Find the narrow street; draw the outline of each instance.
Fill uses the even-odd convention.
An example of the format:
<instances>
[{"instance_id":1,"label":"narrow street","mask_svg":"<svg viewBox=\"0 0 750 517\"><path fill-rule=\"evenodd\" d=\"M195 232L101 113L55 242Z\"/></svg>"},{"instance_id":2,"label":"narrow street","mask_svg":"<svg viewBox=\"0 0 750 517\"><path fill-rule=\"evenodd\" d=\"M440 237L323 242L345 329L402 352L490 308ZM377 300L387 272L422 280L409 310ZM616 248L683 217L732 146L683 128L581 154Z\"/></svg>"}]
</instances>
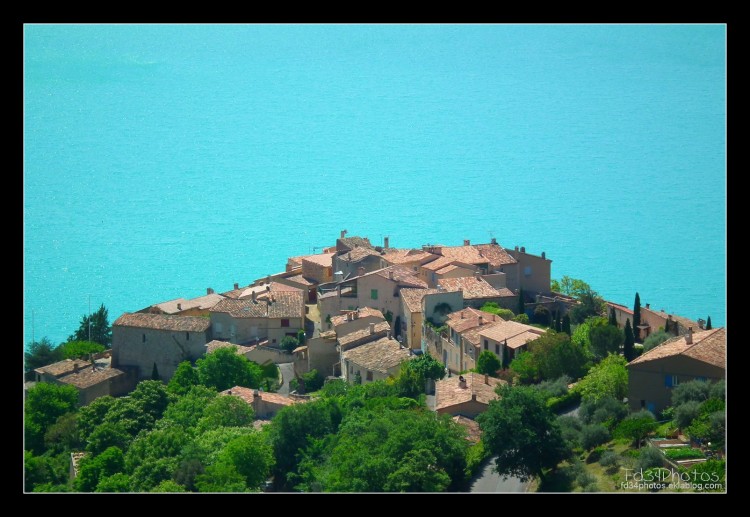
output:
<instances>
[{"instance_id":1,"label":"narrow street","mask_svg":"<svg viewBox=\"0 0 750 517\"><path fill-rule=\"evenodd\" d=\"M481 473L474 481L470 489L470 493L524 493L529 483L521 482L519 478L511 477L504 480L501 476L493 471L494 456L485 465Z\"/></svg>"},{"instance_id":2,"label":"narrow street","mask_svg":"<svg viewBox=\"0 0 750 517\"><path fill-rule=\"evenodd\" d=\"M278 391L279 394L285 395L289 395L289 381L294 377L293 362L278 364L283 380L282 384Z\"/></svg>"}]
</instances>

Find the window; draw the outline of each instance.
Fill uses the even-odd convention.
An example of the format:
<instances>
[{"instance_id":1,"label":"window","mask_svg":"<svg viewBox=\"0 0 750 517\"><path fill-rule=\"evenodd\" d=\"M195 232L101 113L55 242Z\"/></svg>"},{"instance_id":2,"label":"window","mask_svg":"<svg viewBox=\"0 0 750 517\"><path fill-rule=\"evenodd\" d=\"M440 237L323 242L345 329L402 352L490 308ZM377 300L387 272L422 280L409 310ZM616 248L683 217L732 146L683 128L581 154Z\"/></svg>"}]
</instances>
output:
<instances>
[{"instance_id":1,"label":"window","mask_svg":"<svg viewBox=\"0 0 750 517\"><path fill-rule=\"evenodd\" d=\"M290 326L290 322L289 319L281 319L281 327L288 327Z\"/></svg>"},{"instance_id":2,"label":"window","mask_svg":"<svg viewBox=\"0 0 750 517\"><path fill-rule=\"evenodd\" d=\"M532 270L531 266L526 266L524 269L524 276L529 277L527 276L531 276L532 272Z\"/></svg>"},{"instance_id":3,"label":"window","mask_svg":"<svg viewBox=\"0 0 750 517\"><path fill-rule=\"evenodd\" d=\"M368 381L372 381L373 379L373 375L372 371L367 370L366 379Z\"/></svg>"},{"instance_id":4,"label":"window","mask_svg":"<svg viewBox=\"0 0 750 517\"><path fill-rule=\"evenodd\" d=\"M272 339L272 344L274 344L278 341L275 339L276 338Z\"/></svg>"},{"instance_id":5,"label":"window","mask_svg":"<svg viewBox=\"0 0 750 517\"><path fill-rule=\"evenodd\" d=\"M146 341L146 337L145 333L143 334L142 335L142 342L145 343Z\"/></svg>"},{"instance_id":6,"label":"window","mask_svg":"<svg viewBox=\"0 0 750 517\"><path fill-rule=\"evenodd\" d=\"M500 354L500 348L499 344L495 344L495 354L499 356Z\"/></svg>"},{"instance_id":7,"label":"window","mask_svg":"<svg viewBox=\"0 0 750 517\"><path fill-rule=\"evenodd\" d=\"M378 290L376 289L371 289L371 299L373 300L377 300L378 298Z\"/></svg>"},{"instance_id":8,"label":"window","mask_svg":"<svg viewBox=\"0 0 750 517\"><path fill-rule=\"evenodd\" d=\"M645 399L641 399L640 401L640 405L641 409L645 409L646 407L646 401Z\"/></svg>"},{"instance_id":9,"label":"window","mask_svg":"<svg viewBox=\"0 0 750 517\"><path fill-rule=\"evenodd\" d=\"M488 340L485 339L484 342L484 350L488 350Z\"/></svg>"},{"instance_id":10,"label":"window","mask_svg":"<svg viewBox=\"0 0 750 517\"><path fill-rule=\"evenodd\" d=\"M189 332L186 332L186 340L189 340Z\"/></svg>"},{"instance_id":11,"label":"window","mask_svg":"<svg viewBox=\"0 0 750 517\"><path fill-rule=\"evenodd\" d=\"M665 387L675 387L679 385L679 381L678 376L674 375L665 375Z\"/></svg>"},{"instance_id":12,"label":"window","mask_svg":"<svg viewBox=\"0 0 750 517\"><path fill-rule=\"evenodd\" d=\"M217 335L221 335L223 330L223 328L222 324L223 323L217 322L213 324L214 330Z\"/></svg>"}]
</instances>

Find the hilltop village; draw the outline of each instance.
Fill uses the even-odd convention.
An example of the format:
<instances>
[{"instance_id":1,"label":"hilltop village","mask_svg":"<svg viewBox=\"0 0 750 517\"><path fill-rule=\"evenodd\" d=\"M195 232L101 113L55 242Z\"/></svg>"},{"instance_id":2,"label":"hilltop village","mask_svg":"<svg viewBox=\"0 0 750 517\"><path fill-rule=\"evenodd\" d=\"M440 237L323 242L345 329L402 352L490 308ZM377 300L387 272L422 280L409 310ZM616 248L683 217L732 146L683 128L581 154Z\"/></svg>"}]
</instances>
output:
<instances>
[{"instance_id":1,"label":"hilltop village","mask_svg":"<svg viewBox=\"0 0 750 517\"><path fill-rule=\"evenodd\" d=\"M134 391L141 381L157 379L168 384L186 361L190 364L226 348L261 366L280 365L278 382L273 389L234 385L220 392L241 399L252 408L256 419L268 421L284 408L309 402L313 372L326 383L339 379L352 386L397 378L406 363L428 356L440 363L445 373L425 382L423 391L430 411L449 415L465 429L469 440L477 444L482 432L476 420L514 379L502 374L538 340L547 340L548 328L562 333L570 314L583 304L575 295L552 290L551 261L544 252L530 254L524 246L504 248L494 240L476 245L465 239L461 245L426 244L419 248L393 248L388 236L377 246L366 237L350 236L343 230L333 245L315 254L289 257L283 271L219 292L209 286L201 297L172 299L121 315L112 323L112 348L88 359L69 359L35 369L34 381L75 386L80 407L107 395L120 398ZM602 313L618 331L636 332L637 342L627 365L629 376L626 401L632 411L646 410L657 415L671 404L671 388L694 379L716 381L725 378L725 329L710 329L710 324L655 310L648 303L636 310L616 302L603 302ZM640 343L657 333L667 333L666 341L645 351ZM496 367L487 370L488 353L494 356ZM74 457L71 475L77 474L78 455ZM613 351L622 354L620 342Z\"/></svg>"}]
</instances>

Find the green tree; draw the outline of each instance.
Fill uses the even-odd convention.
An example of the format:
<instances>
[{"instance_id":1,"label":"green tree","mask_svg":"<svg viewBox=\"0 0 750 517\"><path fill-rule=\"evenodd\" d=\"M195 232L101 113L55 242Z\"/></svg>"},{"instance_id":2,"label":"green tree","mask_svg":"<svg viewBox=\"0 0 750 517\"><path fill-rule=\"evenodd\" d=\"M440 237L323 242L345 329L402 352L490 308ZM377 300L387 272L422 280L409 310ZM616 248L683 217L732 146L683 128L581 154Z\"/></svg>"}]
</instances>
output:
<instances>
[{"instance_id":1,"label":"green tree","mask_svg":"<svg viewBox=\"0 0 750 517\"><path fill-rule=\"evenodd\" d=\"M308 393L319 390L323 386L325 379L322 374L315 369L300 375L301 381L296 378L291 379L289 385L290 389L298 391L300 394L304 393ZM304 386L304 391L300 391L302 386Z\"/></svg>"},{"instance_id":2,"label":"green tree","mask_svg":"<svg viewBox=\"0 0 750 517\"><path fill-rule=\"evenodd\" d=\"M648 411L642 410L628 416L620 422L615 431L616 435L632 439L634 444L639 448L642 440L649 434L655 430L658 425L653 415Z\"/></svg>"},{"instance_id":3,"label":"green tree","mask_svg":"<svg viewBox=\"0 0 750 517\"><path fill-rule=\"evenodd\" d=\"M618 400L622 400L627 395L628 379L627 362L624 357L616 355L609 355L599 363L591 368L585 377L577 384L575 389L580 392L583 400L591 400L595 402L604 397L611 396Z\"/></svg>"},{"instance_id":4,"label":"green tree","mask_svg":"<svg viewBox=\"0 0 750 517\"><path fill-rule=\"evenodd\" d=\"M599 316L605 311L605 302L597 292L590 288L578 292L575 297L578 303L570 310L571 320L575 323L581 323L588 318L595 316Z\"/></svg>"},{"instance_id":5,"label":"green tree","mask_svg":"<svg viewBox=\"0 0 750 517\"><path fill-rule=\"evenodd\" d=\"M590 349L596 360L601 360L609 354L618 354L621 345L623 344L625 337L623 330L609 325L598 325L591 328L589 332Z\"/></svg>"},{"instance_id":6,"label":"green tree","mask_svg":"<svg viewBox=\"0 0 750 517\"><path fill-rule=\"evenodd\" d=\"M659 345L664 342L672 336L663 330L659 330L651 334L643 341L643 351L645 352Z\"/></svg>"},{"instance_id":7,"label":"green tree","mask_svg":"<svg viewBox=\"0 0 750 517\"><path fill-rule=\"evenodd\" d=\"M268 478L274 463L273 448L266 440L264 435L258 432L254 432L232 439L223 449L219 455L218 462L234 465L237 470L244 478L246 486L251 489L258 488Z\"/></svg>"},{"instance_id":8,"label":"green tree","mask_svg":"<svg viewBox=\"0 0 750 517\"><path fill-rule=\"evenodd\" d=\"M416 398L425 393L425 384L427 379L437 380L442 379L445 375L445 365L428 354L423 354L409 361L405 361L401 364L399 376L396 380L396 385L400 396Z\"/></svg>"},{"instance_id":9,"label":"green tree","mask_svg":"<svg viewBox=\"0 0 750 517\"><path fill-rule=\"evenodd\" d=\"M208 403L203 413L203 417L199 420L197 428L199 432L220 427L240 427L252 425L254 414L252 407L239 397L235 396L218 396Z\"/></svg>"},{"instance_id":10,"label":"green tree","mask_svg":"<svg viewBox=\"0 0 750 517\"><path fill-rule=\"evenodd\" d=\"M93 455L99 454L111 447L115 447L121 450L127 450L134 437L128 430L124 422L104 422L95 428L86 441L86 450Z\"/></svg>"},{"instance_id":11,"label":"green tree","mask_svg":"<svg viewBox=\"0 0 750 517\"><path fill-rule=\"evenodd\" d=\"M519 289L519 293L518 304L516 312L518 315L526 313L525 312L525 297L523 289Z\"/></svg>"},{"instance_id":12,"label":"green tree","mask_svg":"<svg viewBox=\"0 0 750 517\"><path fill-rule=\"evenodd\" d=\"M479 310L485 312L492 314L498 315L506 321L512 319L514 315L513 311L500 307L497 302L486 302Z\"/></svg>"},{"instance_id":13,"label":"green tree","mask_svg":"<svg viewBox=\"0 0 750 517\"><path fill-rule=\"evenodd\" d=\"M80 408L77 420L77 427L80 439L84 442L86 442L95 429L101 424L112 406L116 403L116 399L108 395L96 399L89 404Z\"/></svg>"},{"instance_id":14,"label":"green tree","mask_svg":"<svg viewBox=\"0 0 750 517\"><path fill-rule=\"evenodd\" d=\"M62 351L59 347L55 347L49 339L45 337L40 340L32 342L28 345L27 350L24 354L25 356L25 367L26 371L31 371L37 368L51 364L60 361L64 359Z\"/></svg>"},{"instance_id":15,"label":"green tree","mask_svg":"<svg viewBox=\"0 0 750 517\"><path fill-rule=\"evenodd\" d=\"M514 476L526 481L536 476L544 477L546 469L556 469L558 463L570 456L571 452L563 437L554 415L547 407L542 395L538 390L529 387L504 385L500 390L500 399L491 401L486 411L476 418L483 432L482 442L496 457L494 468L496 472L505 477Z\"/></svg>"},{"instance_id":16,"label":"green tree","mask_svg":"<svg viewBox=\"0 0 750 517\"><path fill-rule=\"evenodd\" d=\"M57 455L53 455L46 453L40 456L35 456L30 450L24 450L24 490L29 492L33 491L37 491L37 487L44 485L50 485L50 489L44 491L57 491L51 488L66 482L68 478L70 453L64 453Z\"/></svg>"},{"instance_id":17,"label":"green tree","mask_svg":"<svg viewBox=\"0 0 750 517\"><path fill-rule=\"evenodd\" d=\"M609 319L609 324L613 326L618 327L616 315L615 311L614 306L610 306Z\"/></svg>"},{"instance_id":18,"label":"green tree","mask_svg":"<svg viewBox=\"0 0 750 517\"><path fill-rule=\"evenodd\" d=\"M130 476L122 472L119 472L110 476L101 477L96 487L95 492L106 493L126 493L131 492L131 483Z\"/></svg>"},{"instance_id":19,"label":"green tree","mask_svg":"<svg viewBox=\"0 0 750 517\"><path fill-rule=\"evenodd\" d=\"M541 379L556 379L564 374L576 379L585 373L587 358L583 348L573 343L567 334L548 330L545 334L536 339L529 344L529 351L533 356L533 362Z\"/></svg>"},{"instance_id":20,"label":"green tree","mask_svg":"<svg viewBox=\"0 0 750 517\"><path fill-rule=\"evenodd\" d=\"M712 317L708 316L707 321L705 328L705 330L711 330L712 328L711 318Z\"/></svg>"},{"instance_id":21,"label":"green tree","mask_svg":"<svg viewBox=\"0 0 750 517\"><path fill-rule=\"evenodd\" d=\"M165 480L161 482L153 488L150 492L169 493L177 493L186 492L185 487L181 485L170 479L171 480Z\"/></svg>"},{"instance_id":22,"label":"green tree","mask_svg":"<svg viewBox=\"0 0 750 517\"><path fill-rule=\"evenodd\" d=\"M237 386L253 388L258 388L262 377L262 370L256 363L249 361L243 356L236 354L235 347L228 347L219 349L203 358L197 360L196 364L200 383L206 386L215 388L219 392Z\"/></svg>"},{"instance_id":23,"label":"green tree","mask_svg":"<svg viewBox=\"0 0 750 517\"><path fill-rule=\"evenodd\" d=\"M98 310L90 315L83 315L81 321L79 328L68 339L68 341L92 341L100 344L108 348L111 346L111 326L108 320L108 312L103 303Z\"/></svg>"},{"instance_id":24,"label":"green tree","mask_svg":"<svg viewBox=\"0 0 750 517\"><path fill-rule=\"evenodd\" d=\"M198 474L197 470L203 471L203 467L215 464L218 462L219 455L226 445L228 443L234 439L256 431L249 426L247 427L220 427L206 431L197 435L194 440L183 448L180 457L182 462L197 461L201 464L201 468L196 470L195 466L185 465L186 470L195 470L193 477ZM188 488L191 483L177 480Z\"/></svg>"},{"instance_id":25,"label":"green tree","mask_svg":"<svg viewBox=\"0 0 750 517\"><path fill-rule=\"evenodd\" d=\"M70 385L60 385L48 383L38 383L28 391L24 406L25 440L25 448L41 454L44 450L44 437L49 428L62 416L75 411L78 406L78 390Z\"/></svg>"},{"instance_id":26,"label":"green tree","mask_svg":"<svg viewBox=\"0 0 750 517\"><path fill-rule=\"evenodd\" d=\"M124 464L123 451L116 447L109 447L100 454L93 456L84 457L79 464L79 472L75 479L73 484L76 491L83 492L93 492L102 478L114 475L123 470Z\"/></svg>"},{"instance_id":27,"label":"green tree","mask_svg":"<svg viewBox=\"0 0 750 517\"><path fill-rule=\"evenodd\" d=\"M572 335L571 328L571 323L570 318L568 314L567 314L563 317L562 324L562 331L569 335L570 336Z\"/></svg>"},{"instance_id":28,"label":"green tree","mask_svg":"<svg viewBox=\"0 0 750 517\"><path fill-rule=\"evenodd\" d=\"M637 291L635 295L633 314L633 328L634 336L636 341L640 341L640 331L639 327L641 323L641 306L639 294Z\"/></svg>"},{"instance_id":29,"label":"green tree","mask_svg":"<svg viewBox=\"0 0 750 517\"><path fill-rule=\"evenodd\" d=\"M623 353L625 358L628 362L634 359L635 357L634 336L632 328L630 325L629 317L626 322L624 334L624 338Z\"/></svg>"},{"instance_id":30,"label":"green tree","mask_svg":"<svg viewBox=\"0 0 750 517\"><path fill-rule=\"evenodd\" d=\"M388 474L383 489L387 492L443 492L451 483L450 476L442 469L436 468L437 458L430 450L421 449L408 451L400 463L398 469Z\"/></svg>"},{"instance_id":31,"label":"green tree","mask_svg":"<svg viewBox=\"0 0 750 517\"><path fill-rule=\"evenodd\" d=\"M283 408L274 418L270 426L270 435L276 461L274 469L275 487L280 488L287 488L287 474L295 473L300 459L298 454L301 449L305 449L312 440L336 433L342 417L337 399L321 399L302 404L297 404Z\"/></svg>"},{"instance_id":32,"label":"green tree","mask_svg":"<svg viewBox=\"0 0 750 517\"><path fill-rule=\"evenodd\" d=\"M160 376L158 370L156 362L154 362L153 365L151 377L151 380L158 381L160 380Z\"/></svg>"},{"instance_id":33,"label":"green tree","mask_svg":"<svg viewBox=\"0 0 750 517\"><path fill-rule=\"evenodd\" d=\"M582 293L589 291L591 288L587 283L582 280L572 278L566 275L560 281L554 280L551 281L551 290L563 294L576 298L580 297Z\"/></svg>"},{"instance_id":34,"label":"green tree","mask_svg":"<svg viewBox=\"0 0 750 517\"><path fill-rule=\"evenodd\" d=\"M299 344L302 345L305 343L306 339L306 335L304 330L300 329L297 333L297 339Z\"/></svg>"},{"instance_id":35,"label":"green tree","mask_svg":"<svg viewBox=\"0 0 750 517\"><path fill-rule=\"evenodd\" d=\"M208 466L203 474L199 474L196 478L195 484L200 492L246 492L247 488L244 476L238 472L234 464L221 463L214 465Z\"/></svg>"},{"instance_id":36,"label":"green tree","mask_svg":"<svg viewBox=\"0 0 750 517\"><path fill-rule=\"evenodd\" d=\"M672 393L672 404L676 407L690 401L695 401L701 403L709 399L710 395L711 386L708 381L696 380L691 380L693 381L684 382L673 388Z\"/></svg>"},{"instance_id":37,"label":"green tree","mask_svg":"<svg viewBox=\"0 0 750 517\"><path fill-rule=\"evenodd\" d=\"M533 317L534 323L541 324L539 325L549 326L551 322L551 312L546 306L542 305L537 305L534 310Z\"/></svg>"},{"instance_id":38,"label":"green tree","mask_svg":"<svg viewBox=\"0 0 750 517\"><path fill-rule=\"evenodd\" d=\"M280 345L282 349L290 353L299 346L299 342L296 337L290 336L285 336L282 340Z\"/></svg>"},{"instance_id":39,"label":"green tree","mask_svg":"<svg viewBox=\"0 0 750 517\"><path fill-rule=\"evenodd\" d=\"M81 445L80 437L77 426L78 412L72 412L63 415L58 418L55 423L49 426L44 436L44 443L46 448L57 453L62 452L68 452L79 449Z\"/></svg>"},{"instance_id":40,"label":"green tree","mask_svg":"<svg viewBox=\"0 0 750 517\"><path fill-rule=\"evenodd\" d=\"M183 361L178 366L174 374L167 385L168 390L173 393L179 395L183 395L189 391L194 386L198 385L200 381L197 370L193 367L189 361Z\"/></svg>"},{"instance_id":41,"label":"green tree","mask_svg":"<svg viewBox=\"0 0 750 517\"><path fill-rule=\"evenodd\" d=\"M536 364L534 355L528 351L524 351L519 354L516 354L515 358L511 361L509 367L519 378L522 383L530 383L538 380L539 376L538 368Z\"/></svg>"},{"instance_id":42,"label":"green tree","mask_svg":"<svg viewBox=\"0 0 750 517\"><path fill-rule=\"evenodd\" d=\"M496 355L488 350L483 350L480 354L477 360L477 364L476 368L479 373L489 374L494 376L501 367L501 362Z\"/></svg>"},{"instance_id":43,"label":"green tree","mask_svg":"<svg viewBox=\"0 0 750 517\"><path fill-rule=\"evenodd\" d=\"M97 354L102 352L105 350L104 346L98 343L89 341L71 341L59 346L65 359L89 359L91 354Z\"/></svg>"},{"instance_id":44,"label":"green tree","mask_svg":"<svg viewBox=\"0 0 750 517\"><path fill-rule=\"evenodd\" d=\"M512 320L523 324L529 324L529 318L527 314L523 313L524 314L519 314L513 317Z\"/></svg>"}]
</instances>

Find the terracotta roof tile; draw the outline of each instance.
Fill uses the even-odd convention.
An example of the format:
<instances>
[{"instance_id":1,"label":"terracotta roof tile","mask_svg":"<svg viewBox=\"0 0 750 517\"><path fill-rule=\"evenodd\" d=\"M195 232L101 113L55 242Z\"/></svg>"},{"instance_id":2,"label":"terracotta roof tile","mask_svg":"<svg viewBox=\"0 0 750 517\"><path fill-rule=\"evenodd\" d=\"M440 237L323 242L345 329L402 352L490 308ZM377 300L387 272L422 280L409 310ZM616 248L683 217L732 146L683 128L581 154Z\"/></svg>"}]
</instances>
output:
<instances>
[{"instance_id":1,"label":"terracotta roof tile","mask_svg":"<svg viewBox=\"0 0 750 517\"><path fill-rule=\"evenodd\" d=\"M479 326L479 319L481 316L483 322L482 326L502 321L502 318L494 314L486 313L472 308L468 308L461 311L457 311L449 316L446 324L456 332L461 334L470 329ZM464 314L463 319L460 315ZM459 315L456 316L451 317L451 315Z\"/></svg>"},{"instance_id":2,"label":"terracotta roof tile","mask_svg":"<svg viewBox=\"0 0 750 517\"><path fill-rule=\"evenodd\" d=\"M538 328L513 321L505 321L503 320L493 325L488 326L480 331L480 336L488 338L498 342L507 342L508 347L514 349L524 345L527 341L536 339L545 333L544 331Z\"/></svg>"},{"instance_id":3,"label":"terracotta roof tile","mask_svg":"<svg viewBox=\"0 0 750 517\"><path fill-rule=\"evenodd\" d=\"M278 405L289 406L301 401L276 393L263 392L259 391L258 396L262 401ZM240 386L235 386L218 394L225 395L235 396L240 398L250 405L252 405L255 398L254 389Z\"/></svg>"},{"instance_id":4,"label":"terracotta roof tile","mask_svg":"<svg viewBox=\"0 0 750 517\"><path fill-rule=\"evenodd\" d=\"M368 307L364 307L353 311L348 311L346 313L331 317L331 323L334 328L338 326L347 322L347 318L349 313L355 314L355 320L359 318L372 317L378 318L381 320L385 320L384 316L380 310Z\"/></svg>"},{"instance_id":5,"label":"terracotta roof tile","mask_svg":"<svg viewBox=\"0 0 750 517\"><path fill-rule=\"evenodd\" d=\"M183 316L140 313L123 313L113 324L113 326L123 326L150 329L189 332L205 332L210 326L210 319L201 317ZM224 299L216 305L218 306L222 303L230 300Z\"/></svg>"},{"instance_id":6,"label":"terracotta roof tile","mask_svg":"<svg viewBox=\"0 0 750 517\"><path fill-rule=\"evenodd\" d=\"M476 393L476 401L487 405L492 400L499 398L495 390L496 386L507 384L505 381L490 377L486 378L489 384L485 384L485 376L474 372L470 372L462 376L466 379L466 388L459 387L459 376L454 375L435 382L435 409L438 410L461 404L472 400L472 395Z\"/></svg>"},{"instance_id":7,"label":"terracotta roof tile","mask_svg":"<svg viewBox=\"0 0 750 517\"><path fill-rule=\"evenodd\" d=\"M434 255L438 258L420 266L426 269L432 271L436 271L449 265L453 263L453 259L446 257Z\"/></svg>"},{"instance_id":8,"label":"terracotta roof tile","mask_svg":"<svg viewBox=\"0 0 750 517\"><path fill-rule=\"evenodd\" d=\"M230 314L233 318L288 318L303 317L304 311L304 299L302 291L297 290L294 292L284 291L280 291L273 293L271 299L257 297L254 302L252 298L234 299L226 299L220 302L209 311L214 312L222 312Z\"/></svg>"},{"instance_id":9,"label":"terracotta roof tile","mask_svg":"<svg viewBox=\"0 0 750 517\"><path fill-rule=\"evenodd\" d=\"M66 359L61 361L37 368L34 371L40 374L46 374L51 375L57 378L74 372L76 368L81 369L92 366L90 361L78 359L73 360L71 359Z\"/></svg>"},{"instance_id":10,"label":"terracotta roof tile","mask_svg":"<svg viewBox=\"0 0 750 517\"><path fill-rule=\"evenodd\" d=\"M66 375L59 379L60 382L72 385L80 389L84 389L116 377L126 375L124 371L112 367L94 369L90 366L81 370L77 373L73 373Z\"/></svg>"},{"instance_id":11,"label":"terracotta roof tile","mask_svg":"<svg viewBox=\"0 0 750 517\"><path fill-rule=\"evenodd\" d=\"M307 286L307 287L311 286L316 285L316 282L311 281L307 279L301 275L296 275L289 277L285 278L285 280L299 284L303 286Z\"/></svg>"},{"instance_id":12,"label":"terracotta roof tile","mask_svg":"<svg viewBox=\"0 0 750 517\"><path fill-rule=\"evenodd\" d=\"M236 347L236 353L239 355L243 355L255 349L256 345L250 346L244 346L230 343L225 341L217 340L212 340L205 345L206 349L206 354L209 354L221 348Z\"/></svg>"},{"instance_id":13,"label":"terracotta roof tile","mask_svg":"<svg viewBox=\"0 0 750 517\"><path fill-rule=\"evenodd\" d=\"M381 256L381 254L375 250L371 248L367 247L357 247L350 251L341 253L338 256L338 260L346 262L358 262L364 259L369 256Z\"/></svg>"},{"instance_id":14,"label":"terracotta roof tile","mask_svg":"<svg viewBox=\"0 0 750 517\"><path fill-rule=\"evenodd\" d=\"M628 366L636 365L655 360L681 355L725 369L726 361L726 332L724 328L693 332L692 344L687 344L687 336L674 337L657 346L631 361Z\"/></svg>"},{"instance_id":15,"label":"terracotta roof tile","mask_svg":"<svg viewBox=\"0 0 750 517\"><path fill-rule=\"evenodd\" d=\"M392 264L405 264L423 261L429 258L436 258L435 255L426 251L417 249L409 249L389 248L384 250L383 259Z\"/></svg>"},{"instance_id":16,"label":"terracotta roof tile","mask_svg":"<svg viewBox=\"0 0 750 517\"><path fill-rule=\"evenodd\" d=\"M382 322L374 324L374 334L371 334L369 326L366 328L352 332L346 334L338 337L338 343L342 350L354 347L361 343L362 343L383 337L390 329L390 324L386 321L382 321Z\"/></svg>"},{"instance_id":17,"label":"terracotta roof tile","mask_svg":"<svg viewBox=\"0 0 750 517\"><path fill-rule=\"evenodd\" d=\"M506 288L501 289L497 289L491 286L487 281L480 277L471 276L466 277L452 278L444 278L440 280L440 285L444 288L451 291L462 290L464 299L487 298L493 298L515 296L511 291Z\"/></svg>"},{"instance_id":18,"label":"terracotta roof tile","mask_svg":"<svg viewBox=\"0 0 750 517\"><path fill-rule=\"evenodd\" d=\"M409 349L401 347L398 341L384 337L379 339L359 346L343 352L342 357L366 369L387 374L389 369L399 365L402 361L407 360L413 357Z\"/></svg>"},{"instance_id":19,"label":"terracotta roof tile","mask_svg":"<svg viewBox=\"0 0 750 517\"><path fill-rule=\"evenodd\" d=\"M400 290L399 294L407 309L411 313L418 313L422 311L421 302L425 295L430 294L434 294L444 292L433 288L424 289L416 288L405 288Z\"/></svg>"},{"instance_id":20,"label":"terracotta roof tile","mask_svg":"<svg viewBox=\"0 0 750 517\"><path fill-rule=\"evenodd\" d=\"M392 272L393 279L398 285L410 287L426 288L428 287L427 283L418 277L416 272L411 269L410 268L398 265L393 265L366 274L361 276L373 275L377 275L390 280Z\"/></svg>"},{"instance_id":21,"label":"terracotta roof tile","mask_svg":"<svg viewBox=\"0 0 750 517\"><path fill-rule=\"evenodd\" d=\"M481 438L481 428L477 422L461 415L452 416L452 420L465 428L467 433L466 440L475 443L479 442Z\"/></svg>"},{"instance_id":22,"label":"terracotta roof tile","mask_svg":"<svg viewBox=\"0 0 750 517\"><path fill-rule=\"evenodd\" d=\"M302 257L301 261L303 262L307 261L318 265L328 267L332 266L333 258L336 253L323 253L321 254L310 255Z\"/></svg>"},{"instance_id":23,"label":"terracotta roof tile","mask_svg":"<svg viewBox=\"0 0 750 517\"><path fill-rule=\"evenodd\" d=\"M366 247L373 248L368 238L364 237L354 236L337 239L337 249L339 244L352 250L358 247Z\"/></svg>"},{"instance_id":24,"label":"terracotta roof tile","mask_svg":"<svg viewBox=\"0 0 750 517\"><path fill-rule=\"evenodd\" d=\"M255 292L257 298L266 298L270 293L291 292L303 293L302 289L277 282L271 282L253 286L249 286L243 290L237 298L242 299L252 297L252 293Z\"/></svg>"}]
</instances>

